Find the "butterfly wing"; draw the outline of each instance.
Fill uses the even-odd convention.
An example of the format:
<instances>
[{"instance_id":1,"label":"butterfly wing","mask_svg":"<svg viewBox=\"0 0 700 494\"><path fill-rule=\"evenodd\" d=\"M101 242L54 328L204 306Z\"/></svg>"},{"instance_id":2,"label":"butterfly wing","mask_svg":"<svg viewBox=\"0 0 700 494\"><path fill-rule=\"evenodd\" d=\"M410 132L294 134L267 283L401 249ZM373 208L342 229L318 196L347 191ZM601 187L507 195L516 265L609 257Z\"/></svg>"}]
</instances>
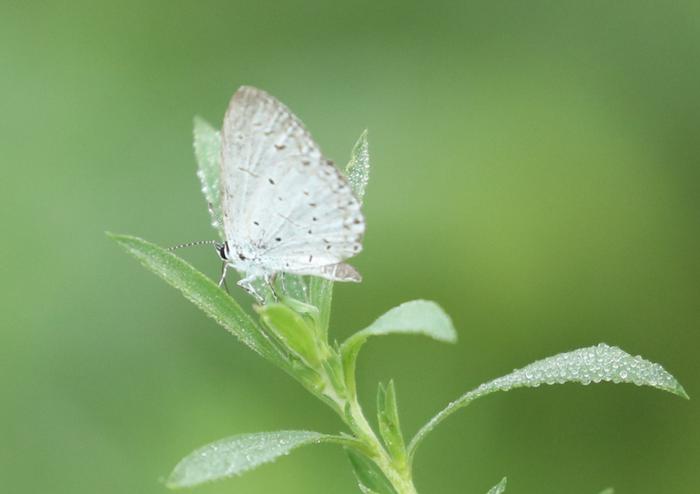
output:
<instances>
[{"instance_id":1,"label":"butterfly wing","mask_svg":"<svg viewBox=\"0 0 700 494\"><path fill-rule=\"evenodd\" d=\"M344 281L359 282L363 279L361 275L352 265L345 263L340 263L321 266L303 268L295 272L295 274L302 275L309 275L321 277L333 281Z\"/></svg>"},{"instance_id":2,"label":"butterfly wing","mask_svg":"<svg viewBox=\"0 0 700 494\"><path fill-rule=\"evenodd\" d=\"M221 198L225 236L240 260L253 261L261 271L324 275L333 271L322 267L337 264L361 251L365 225L358 201L346 179L332 163L323 158L321 151L297 117L284 105L262 90L242 86L233 97L224 120L222 140Z\"/></svg>"}]
</instances>

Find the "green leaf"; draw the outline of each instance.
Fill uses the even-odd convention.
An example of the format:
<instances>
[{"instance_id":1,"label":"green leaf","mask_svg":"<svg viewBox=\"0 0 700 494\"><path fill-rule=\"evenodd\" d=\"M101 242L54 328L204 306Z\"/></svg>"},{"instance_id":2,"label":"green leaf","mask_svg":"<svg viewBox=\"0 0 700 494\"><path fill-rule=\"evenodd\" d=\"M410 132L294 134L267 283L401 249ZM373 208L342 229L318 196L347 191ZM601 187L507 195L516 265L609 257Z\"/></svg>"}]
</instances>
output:
<instances>
[{"instance_id":1,"label":"green leaf","mask_svg":"<svg viewBox=\"0 0 700 494\"><path fill-rule=\"evenodd\" d=\"M368 131L364 130L360 137L354 146L351 154L351 158L346 168L346 175L353 191L360 202L362 202L364 197L367 184L369 179L370 165L368 138Z\"/></svg>"},{"instance_id":2,"label":"green leaf","mask_svg":"<svg viewBox=\"0 0 700 494\"><path fill-rule=\"evenodd\" d=\"M659 365L646 360L639 356L633 356L616 347L612 347L605 344L599 344L546 358L535 362L523 368L484 384L473 390L468 392L442 410L420 429L409 445L409 459L412 458L419 443L441 422L456 411L466 406L476 399L498 391L508 391L512 389L524 387L537 387L543 384L561 384L569 382L577 382L585 385L602 382L631 383L641 386L648 386L672 393L687 399L688 395L674 377Z\"/></svg>"},{"instance_id":3,"label":"green leaf","mask_svg":"<svg viewBox=\"0 0 700 494\"><path fill-rule=\"evenodd\" d=\"M370 336L392 334L422 334L442 342L453 343L457 341L457 334L448 315L434 302L422 300L416 300L404 303L390 310L376 320L368 327L356 333L345 341L341 348L348 386L354 393L355 385L355 366L358 353L365 342Z\"/></svg>"},{"instance_id":4,"label":"green leaf","mask_svg":"<svg viewBox=\"0 0 700 494\"><path fill-rule=\"evenodd\" d=\"M292 450L305 445L331 442L345 444L349 441L342 438L309 431L278 431L237 435L214 442L196 450L179 462L166 481L167 486L171 488L191 487L199 484L242 474L263 464L271 462L282 456L289 454Z\"/></svg>"},{"instance_id":5,"label":"green leaf","mask_svg":"<svg viewBox=\"0 0 700 494\"><path fill-rule=\"evenodd\" d=\"M363 484L358 482L358 486L360 490L363 494L378 494L377 492L370 489L363 485Z\"/></svg>"},{"instance_id":6,"label":"green leaf","mask_svg":"<svg viewBox=\"0 0 700 494\"><path fill-rule=\"evenodd\" d=\"M339 357L336 353L328 356L328 358L323 361L323 366L333 388L338 396L343 399L347 398L347 391L345 383L343 367Z\"/></svg>"},{"instance_id":7,"label":"green leaf","mask_svg":"<svg viewBox=\"0 0 700 494\"><path fill-rule=\"evenodd\" d=\"M613 488L607 488L600 492L600 494L614 494L614 492L615 492Z\"/></svg>"},{"instance_id":8,"label":"green leaf","mask_svg":"<svg viewBox=\"0 0 700 494\"><path fill-rule=\"evenodd\" d=\"M279 273L276 277L277 294L283 294L300 302L304 303L308 303L308 290L306 282L303 276L286 273Z\"/></svg>"},{"instance_id":9,"label":"green leaf","mask_svg":"<svg viewBox=\"0 0 700 494\"><path fill-rule=\"evenodd\" d=\"M396 333L415 334L423 334L441 342L455 343L457 339L457 334L448 315L434 302L423 300L416 300L404 303L390 310L378 318L368 327L352 336L348 341L356 342L374 335L383 335Z\"/></svg>"},{"instance_id":10,"label":"green leaf","mask_svg":"<svg viewBox=\"0 0 700 494\"><path fill-rule=\"evenodd\" d=\"M352 466L362 493L387 494L397 494L390 482L376 464L363 455L351 449L346 449L347 454Z\"/></svg>"},{"instance_id":11,"label":"green leaf","mask_svg":"<svg viewBox=\"0 0 700 494\"><path fill-rule=\"evenodd\" d=\"M505 476L500 482L489 490L487 494L501 494L506 491L507 479Z\"/></svg>"},{"instance_id":12,"label":"green leaf","mask_svg":"<svg viewBox=\"0 0 700 494\"><path fill-rule=\"evenodd\" d=\"M284 344L288 348L314 369L318 369L320 365L320 358L313 326L309 325L306 319L286 305L281 303L271 303L255 308L260 315L263 322Z\"/></svg>"},{"instance_id":13,"label":"green leaf","mask_svg":"<svg viewBox=\"0 0 700 494\"><path fill-rule=\"evenodd\" d=\"M319 322L319 311L317 307L308 303L303 302L298 299L283 295L279 297L280 301L290 308L290 309L308 319L317 331L320 332L318 328Z\"/></svg>"},{"instance_id":14,"label":"green leaf","mask_svg":"<svg viewBox=\"0 0 700 494\"><path fill-rule=\"evenodd\" d=\"M124 235L107 234L129 253L135 257L147 268L159 276L172 286L181 291L184 296L231 333L238 337L242 342L261 355L280 366L286 367L286 362L267 336L252 318L239 306L237 302L211 280L188 263L170 252L140 238Z\"/></svg>"},{"instance_id":15,"label":"green leaf","mask_svg":"<svg viewBox=\"0 0 700 494\"><path fill-rule=\"evenodd\" d=\"M222 220L223 219L220 195L220 185L221 137L220 132L198 116L194 118L194 150L198 168L197 174L200 180L203 193L207 202L212 219L212 224L217 230L221 238L225 239Z\"/></svg>"},{"instance_id":16,"label":"green leaf","mask_svg":"<svg viewBox=\"0 0 700 494\"><path fill-rule=\"evenodd\" d=\"M392 379L385 388L380 382L378 389L377 400L377 409L379 429L382 438L391 456L401 465L405 464L406 460L406 454L405 445L400 426L394 383Z\"/></svg>"},{"instance_id":17,"label":"green leaf","mask_svg":"<svg viewBox=\"0 0 700 494\"><path fill-rule=\"evenodd\" d=\"M318 309L318 327L323 341L327 341L328 330L330 320L333 286L333 282L319 277L310 277L309 282L309 303Z\"/></svg>"}]
</instances>

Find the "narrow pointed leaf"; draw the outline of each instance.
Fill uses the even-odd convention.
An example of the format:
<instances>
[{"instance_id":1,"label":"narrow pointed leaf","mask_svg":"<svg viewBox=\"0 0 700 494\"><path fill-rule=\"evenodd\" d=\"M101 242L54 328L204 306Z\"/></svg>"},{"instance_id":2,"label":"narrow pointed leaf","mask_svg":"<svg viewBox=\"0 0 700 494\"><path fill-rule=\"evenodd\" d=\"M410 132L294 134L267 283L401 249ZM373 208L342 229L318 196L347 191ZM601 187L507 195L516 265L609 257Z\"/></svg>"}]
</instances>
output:
<instances>
[{"instance_id":1,"label":"narrow pointed leaf","mask_svg":"<svg viewBox=\"0 0 700 494\"><path fill-rule=\"evenodd\" d=\"M599 344L546 358L535 362L523 368L484 384L469 392L450 404L429 421L416 435L409 446L409 459L413 456L418 445L427 434L446 418L456 411L466 406L474 400L497 391L507 391L515 388L528 387L537 387L543 384L560 384L571 382L585 384L604 382L623 383L631 383L641 386L648 386L672 393L684 398L688 398L683 388L672 375L660 365L646 360L639 356L633 356L616 347L612 347L605 344Z\"/></svg>"},{"instance_id":2,"label":"narrow pointed leaf","mask_svg":"<svg viewBox=\"0 0 700 494\"><path fill-rule=\"evenodd\" d=\"M107 234L145 266L181 292L184 296L231 333L238 337L242 342L258 353L279 365L284 366L284 362L270 341L253 319L239 306L237 302L211 280L188 263L170 252L142 239L133 236Z\"/></svg>"},{"instance_id":3,"label":"narrow pointed leaf","mask_svg":"<svg viewBox=\"0 0 700 494\"><path fill-rule=\"evenodd\" d=\"M498 484L489 490L487 494L501 494L506 491L507 479L505 476Z\"/></svg>"},{"instance_id":4,"label":"narrow pointed leaf","mask_svg":"<svg viewBox=\"0 0 700 494\"><path fill-rule=\"evenodd\" d=\"M365 341L371 336L393 334L421 334L442 342L453 343L457 341L457 334L448 315L434 302L422 300L415 300L400 305L390 310L373 322L370 326L356 333L343 343L342 348L343 361L348 385L353 390L355 386L354 378L356 358Z\"/></svg>"},{"instance_id":5,"label":"narrow pointed leaf","mask_svg":"<svg viewBox=\"0 0 700 494\"><path fill-rule=\"evenodd\" d=\"M342 438L309 431L278 431L238 435L217 441L196 450L179 462L170 475L166 483L171 488L191 487L199 484L242 474L261 465L271 462L301 446L326 442L345 443Z\"/></svg>"},{"instance_id":6,"label":"narrow pointed leaf","mask_svg":"<svg viewBox=\"0 0 700 494\"><path fill-rule=\"evenodd\" d=\"M212 226L217 229L221 238L224 239L220 193L221 136L219 131L198 116L194 118L194 148L198 169L197 174L202 186L202 190L208 205L212 219Z\"/></svg>"},{"instance_id":7,"label":"narrow pointed leaf","mask_svg":"<svg viewBox=\"0 0 700 494\"><path fill-rule=\"evenodd\" d=\"M406 460L406 453L405 446L400 426L394 383L392 379L386 387L380 383L377 396L377 410L379 430L382 438L391 456L400 464L404 464Z\"/></svg>"},{"instance_id":8,"label":"narrow pointed leaf","mask_svg":"<svg viewBox=\"0 0 700 494\"><path fill-rule=\"evenodd\" d=\"M363 493L371 492L377 494L398 494L389 481L376 464L363 455L351 449L347 449L347 453L359 485Z\"/></svg>"},{"instance_id":9,"label":"narrow pointed leaf","mask_svg":"<svg viewBox=\"0 0 700 494\"><path fill-rule=\"evenodd\" d=\"M310 277L309 282L309 303L318 309L318 323L321 336L324 341L327 340L328 330L330 321L331 307L333 288L333 282L319 277Z\"/></svg>"},{"instance_id":10,"label":"narrow pointed leaf","mask_svg":"<svg viewBox=\"0 0 700 494\"><path fill-rule=\"evenodd\" d=\"M351 154L351 158L346 168L346 175L353 191L361 203L365 194L367 184L369 179L370 165L368 138L368 131L364 130L360 137L354 146Z\"/></svg>"}]
</instances>

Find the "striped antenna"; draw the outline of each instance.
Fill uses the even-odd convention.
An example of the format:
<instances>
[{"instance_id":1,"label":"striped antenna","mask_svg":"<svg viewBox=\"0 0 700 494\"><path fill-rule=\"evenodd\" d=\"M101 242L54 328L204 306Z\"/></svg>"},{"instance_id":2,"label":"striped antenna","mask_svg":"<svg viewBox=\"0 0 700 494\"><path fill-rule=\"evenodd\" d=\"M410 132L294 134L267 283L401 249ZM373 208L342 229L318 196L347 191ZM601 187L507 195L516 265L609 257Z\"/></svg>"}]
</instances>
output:
<instances>
[{"instance_id":1,"label":"striped antenna","mask_svg":"<svg viewBox=\"0 0 700 494\"><path fill-rule=\"evenodd\" d=\"M197 241L176 245L168 248L167 250L170 251L178 249L183 248L202 245L216 245L218 242L215 240L205 240L201 241Z\"/></svg>"}]
</instances>

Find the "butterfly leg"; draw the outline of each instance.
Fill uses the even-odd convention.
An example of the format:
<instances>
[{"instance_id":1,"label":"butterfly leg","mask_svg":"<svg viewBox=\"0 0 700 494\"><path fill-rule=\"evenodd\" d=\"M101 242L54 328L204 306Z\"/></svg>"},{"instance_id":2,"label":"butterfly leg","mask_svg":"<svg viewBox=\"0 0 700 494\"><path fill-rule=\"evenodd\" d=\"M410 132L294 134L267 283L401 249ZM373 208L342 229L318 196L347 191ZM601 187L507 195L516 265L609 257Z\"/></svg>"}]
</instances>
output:
<instances>
[{"instance_id":1,"label":"butterfly leg","mask_svg":"<svg viewBox=\"0 0 700 494\"><path fill-rule=\"evenodd\" d=\"M261 279L258 276L252 275L244 278L238 281L237 285L244 289L248 293L254 297L259 304L264 304L266 300L263 292L256 287L260 283L255 283ZM263 285L263 289L265 288Z\"/></svg>"},{"instance_id":2,"label":"butterfly leg","mask_svg":"<svg viewBox=\"0 0 700 494\"><path fill-rule=\"evenodd\" d=\"M281 290L281 293L285 293L285 290L283 282L283 277L277 277L277 273L272 273L264 276L264 281L266 286L270 291L275 300L280 300L280 294L278 288ZM276 285L278 280L280 280L280 286Z\"/></svg>"},{"instance_id":3,"label":"butterfly leg","mask_svg":"<svg viewBox=\"0 0 700 494\"><path fill-rule=\"evenodd\" d=\"M222 265L222 269L221 276L219 281L218 286L221 287L223 286L227 293L230 293L228 287L226 283L226 277L228 266L227 262L223 262Z\"/></svg>"},{"instance_id":4,"label":"butterfly leg","mask_svg":"<svg viewBox=\"0 0 700 494\"><path fill-rule=\"evenodd\" d=\"M263 281L261 289L265 291L268 295L268 299L271 299L272 301L276 301L280 299L280 294L277 288L277 273L273 273L271 274L267 274L263 277ZM282 293L284 293L284 286L282 286Z\"/></svg>"}]
</instances>

